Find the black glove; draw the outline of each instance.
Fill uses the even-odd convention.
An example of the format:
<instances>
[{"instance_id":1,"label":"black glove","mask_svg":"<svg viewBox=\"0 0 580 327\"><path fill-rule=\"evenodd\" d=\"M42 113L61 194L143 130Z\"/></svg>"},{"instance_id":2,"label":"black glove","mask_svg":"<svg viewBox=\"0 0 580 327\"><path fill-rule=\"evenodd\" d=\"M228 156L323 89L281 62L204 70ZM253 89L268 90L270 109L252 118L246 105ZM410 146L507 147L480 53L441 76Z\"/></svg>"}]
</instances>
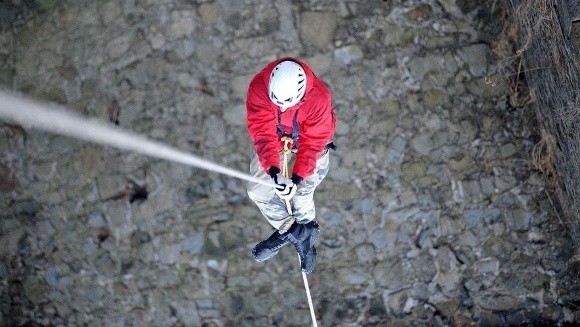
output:
<instances>
[{"instance_id":1,"label":"black glove","mask_svg":"<svg viewBox=\"0 0 580 327\"><path fill-rule=\"evenodd\" d=\"M280 168L273 166L269 168L268 173L274 181L275 183L279 183L277 181L277 175L281 172Z\"/></svg>"},{"instance_id":2,"label":"black glove","mask_svg":"<svg viewBox=\"0 0 580 327\"><path fill-rule=\"evenodd\" d=\"M294 184L299 185L303 180L303 178L302 177L295 174L293 174L291 179Z\"/></svg>"},{"instance_id":3,"label":"black glove","mask_svg":"<svg viewBox=\"0 0 580 327\"><path fill-rule=\"evenodd\" d=\"M278 183L277 179L277 175L281 172L279 168L274 166L273 166L269 168L268 172L271 177L274 181L276 183ZM302 177L295 174L293 174L291 179L294 184L299 185L303 180L303 178Z\"/></svg>"},{"instance_id":4,"label":"black glove","mask_svg":"<svg viewBox=\"0 0 580 327\"><path fill-rule=\"evenodd\" d=\"M295 194L297 189L297 185L291 180L285 177L280 174L280 169L273 166L269 168L268 172L274 182L278 185L275 189L276 194L283 200L290 200Z\"/></svg>"}]
</instances>

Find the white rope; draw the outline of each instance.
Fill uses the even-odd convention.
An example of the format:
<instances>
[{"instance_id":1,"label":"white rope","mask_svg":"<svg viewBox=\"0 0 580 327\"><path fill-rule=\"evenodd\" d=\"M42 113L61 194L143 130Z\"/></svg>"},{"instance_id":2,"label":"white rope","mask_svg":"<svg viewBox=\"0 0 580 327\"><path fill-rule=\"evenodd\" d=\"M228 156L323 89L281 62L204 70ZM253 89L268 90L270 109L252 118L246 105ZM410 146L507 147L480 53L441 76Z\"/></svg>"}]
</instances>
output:
<instances>
[{"instance_id":1,"label":"white rope","mask_svg":"<svg viewBox=\"0 0 580 327\"><path fill-rule=\"evenodd\" d=\"M309 284L307 278L307 274L303 271L302 270L302 275L305 288L310 311L311 318L313 323L313 326L316 327L318 326L317 323L313 304L310 291ZM288 212L291 216L293 214L292 211L291 207L290 200L287 199L285 200ZM300 255L298 255L300 266L301 262Z\"/></svg>"},{"instance_id":2,"label":"white rope","mask_svg":"<svg viewBox=\"0 0 580 327\"><path fill-rule=\"evenodd\" d=\"M303 271L301 271L306 292L312 321L314 327L318 327L316 318L313 304L310 291L309 284L307 278L307 274ZM288 157L290 152L289 145L292 141L292 139L288 139L286 136L281 139L285 142L284 147L283 158L282 173L285 178L290 178L290 174L288 164ZM291 216L293 215L290 199L285 199L285 202L288 214ZM301 262L300 255L298 253L299 262L301 266Z\"/></svg>"},{"instance_id":3,"label":"white rope","mask_svg":"<svg viewBox=\"0 0 580 327\"><path fill-rule=\"evenodd\" d=\"M118 127L95 120L91 120L69 111L62 107L54 105L44 105L0 91L0 119L19 124L26 128L30 127L104 145L112 146L120 149L132 151L150 156L180 163L223 174L233 177L267 186L276 187L274 183L216 164L187 152L181 151L159 142L153 141L143 136L130 132Z\"/></svg>"},{"instance_id":4,"label":"white rope","mask_svg":"<svg viewBox=\"0 0 580 327\"><path fill-rule=\"evenodd\" d=\"M214 163L189 153L178 150L162 143L150 140L143 136L130 132L118 127L95 120L91 120L66 110L64 107L53 105L45 105L0 91L0 118L6 121L19 124L26 128L34 128L99 144L106 145L143 154L149 156L176 162L192 166L267 186L276 187L275 183L265 181L244 173ZM302 272L312 319L313 326L317 327L316 319L306 274ZM288 200L287 208L292 216L292 209Z\"/></svg>"},{"instance_id":5,"label":"white rope","mask_svg":"<svg viewBox=\"0 0 580 327\"><path fill-rule=\"evenodd\" d=\"M306 273L302 271L302 275L308 300L312 322L313 322L313 326L316 327L318 326L317 323L315 314L312 300L311 296L308 282Z\"/></svg>"}]
</instances>

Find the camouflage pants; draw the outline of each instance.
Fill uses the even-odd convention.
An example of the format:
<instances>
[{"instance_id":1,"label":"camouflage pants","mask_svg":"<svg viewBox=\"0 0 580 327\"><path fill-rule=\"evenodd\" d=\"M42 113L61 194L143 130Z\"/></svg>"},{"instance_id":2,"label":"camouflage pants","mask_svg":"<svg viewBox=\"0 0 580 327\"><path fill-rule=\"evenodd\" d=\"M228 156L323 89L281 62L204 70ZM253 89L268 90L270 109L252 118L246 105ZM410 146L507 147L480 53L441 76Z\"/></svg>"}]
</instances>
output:
<instances>
[{"instance_id":1,"label":"camouflage pants","mask_svg":"<svg viewBox=\"0 0 580 327\"><path fill-rule=\"evenodd\" d=\"M315 170L313 174L301 182L296 193L292 199L291 204L293 215L288 214L285 202L276 195L273 188L252 182L248 182L247 189L248 195L256 204L263 215L274 228L281 231L287 230L292 224L295 221L299 223L307 223L315 219L315 208L313 196L316 188L327 175L329 166L329 151L326 149L322 156L317 160ZM271 181L271 177L262 169L257 155L254 151L250 166L250 174L256 177L264 180ZM289 168L290 172L295 158L295 154L291 153L289 159ZM280 153L281 158L284 155Z\"/></svg>"}]
</instances>

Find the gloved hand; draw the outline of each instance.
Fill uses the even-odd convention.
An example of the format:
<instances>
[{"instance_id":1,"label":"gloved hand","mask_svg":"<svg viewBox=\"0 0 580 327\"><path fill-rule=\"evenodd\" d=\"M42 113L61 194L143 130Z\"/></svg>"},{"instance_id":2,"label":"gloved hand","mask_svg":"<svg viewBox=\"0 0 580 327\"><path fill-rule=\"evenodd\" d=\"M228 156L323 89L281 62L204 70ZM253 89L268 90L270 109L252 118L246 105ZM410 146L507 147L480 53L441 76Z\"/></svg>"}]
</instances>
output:
<instances>
[{"instance_id":1,"label":"gloved hand","mask_svg":"<svg viewBox=\"0 0 580 327\"><path fill-rule=\"evenodd\" d=\"M297 185L292 180L287 178L280 174L280 169L277 167L270 167L268 172L274 182L279 186L275 188L275 192L282 200L290 200L295 194L297 189Z\"/></svg>"}]
</instances>

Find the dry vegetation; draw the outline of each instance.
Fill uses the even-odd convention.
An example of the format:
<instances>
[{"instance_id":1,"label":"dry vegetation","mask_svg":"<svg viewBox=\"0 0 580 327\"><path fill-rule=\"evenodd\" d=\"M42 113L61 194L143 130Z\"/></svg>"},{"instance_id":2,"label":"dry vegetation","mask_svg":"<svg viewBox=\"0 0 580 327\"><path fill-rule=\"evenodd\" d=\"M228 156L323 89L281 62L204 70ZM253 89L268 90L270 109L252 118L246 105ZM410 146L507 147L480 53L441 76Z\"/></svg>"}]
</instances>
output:
<instances>
[{"instance_id":1,"label":"dry vegetation","mask_svg":"<svg viewBox=\"0 0 580 327\"><path fill-rule=\"evenodd\" d=\"M555 198L554 203L559 217L570 231L578 250L580 243L580 148L580 129L577 127L580 119L580 96L577 89L580 84L580 62L578 45L574 44L572 36L563 31L558 7L560 3L556 0L503 0L504 29L500 38L493 45L494 53L502 59L501 74L507 79L509 88L509 102L512 107L535 111L540 127L539 135L540 139L532 153L532 166L543 173L547 179L550 199Z\"/></svg>"}]
</instances>

